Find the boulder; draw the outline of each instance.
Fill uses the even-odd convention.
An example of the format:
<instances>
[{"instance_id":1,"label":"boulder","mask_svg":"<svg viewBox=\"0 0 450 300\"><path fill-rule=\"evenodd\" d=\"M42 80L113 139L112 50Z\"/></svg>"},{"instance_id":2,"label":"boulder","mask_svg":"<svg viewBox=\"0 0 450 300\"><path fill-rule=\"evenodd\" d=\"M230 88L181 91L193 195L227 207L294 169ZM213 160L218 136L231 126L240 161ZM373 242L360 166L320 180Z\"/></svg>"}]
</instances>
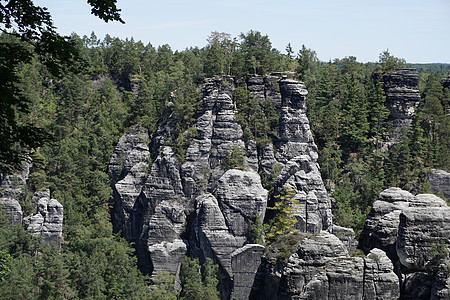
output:
<instances>
[{"instance_id":1,"label":"boulder","mask_svg":"<svg viewBox=\"0 0 450 300\"><path fill-rule=\"evenodd\" d=\"M263 219L267 205L268 191L262 187L260 177L257 173L253 172L231 169L226 172L219 180L216 192L219 205L224 216L229 230L234 236L247 236L249 231L249 220L255 221L257 217Z\"/></svg>"},{"instance_id":2,"label":"boulder","mask_svg":"<svg viewBox=\"0 0 450 300\"><path fill-rule=\"evenodd\" d=\"M411 270L426 270L426 268L436 263L435 258L440 254L436 252L442 251L441 255L448 255L450 242L450 207L436 206L422 207L410 207L402 211L400 215L400 220L398 230L398 236L396 244L397 254L402 265Z\"/></svg>"},{"instance_id":3,"label":"boulder","mask_svg":"<svg viewBox=\"0 0 450 300\"><path fill-rule=\"evenodd\" d=\"M392 187L381 192L377 200L373 204L364 224L364 227L359 238L359 247L366 252L370 251L371 249L378 248L384 250L394 261L396 258L396 251L395 247L399 223L399 216L402 211L409 206L409 204L414 198L413 194L396 187Z\"/></svg>"},{"instance_id":4,"label":"boulder","mask_svg":"<svg viewBox=\"0 0 450 300\"><path fill-rule=\"evenodd\" d=\"M335 236L339 238L341 242L345 245L349 253L353 253L356 249L358 245L358 242L355 236L355 231L351 228L342 227L334 224L332 227L332 232Z\"/></svg>"}]
</instances>

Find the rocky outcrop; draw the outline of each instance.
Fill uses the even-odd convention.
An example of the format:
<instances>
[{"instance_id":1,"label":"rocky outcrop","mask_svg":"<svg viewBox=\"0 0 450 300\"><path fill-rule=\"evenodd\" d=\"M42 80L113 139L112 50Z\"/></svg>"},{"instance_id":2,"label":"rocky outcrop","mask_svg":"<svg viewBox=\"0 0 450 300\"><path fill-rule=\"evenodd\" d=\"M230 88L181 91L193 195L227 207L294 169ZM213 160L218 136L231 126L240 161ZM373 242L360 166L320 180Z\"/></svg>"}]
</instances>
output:
<instances>
[{"instance_id":1,"label":"rocky outcrop","mask_svg":"<svg viewBox=\"0 0 450 300\"><path fill-rule=\"evenodd\" d=\"M8 225L15 225L22 224L23 213L19 201L20 197L23 195L23 188L26 184L30 170L32 164L24 163L23 166L23 170L14 174L4 174L0 173L0 208L4 214L5 213Z\"/></svg>"},{"instance_id":2,"label":"rocky outcrop","mask_svg":"<svg viewBox=\"0 0 450 300\"><path fill-rule=\"evenodd\" d=\"M33 236L41 237L43 242L61 249L63 220L63 206L57 200L50 197L50 190L44 189L35 192L31 198L36 210L34 214L23 218L23 214L19 199L24 196L24 190L28 190L27 183L31 167L30 163L24 163L22 171L11 175L0 174L0 207L7 216L9 225L24 225L25 229L29 231Z\"/></svg>"},{"instance_id":3,"label":"rocky outcrop","mask_svg":"<svg viewBox=\"0 0 450 300\"><path fill-rule=\"evenodd\" d=\"M0 190L0 208L5 215L7 220L6 220L8 225L15 225L22 224L22 219L23 215L21 206L18 201L23 191L19 188L12 188L8 187Z\"/></svg>"},{"instance_id":4,"label":"rocky outcrop","mask_svg":"<svg viewBox=\"0 0 450 300\"><path fill-rule=\"evenodd\" d=\"M365 251L370 251L370 249L378 248L383 250L388 254L391 259L395 260L397 256L395 246L397 237L400 213L407 208L414 198L413 194L396 187L385 190L380 193L378 200L374 202L365 222L364 227L360 235L359 242L359 247Z\"/></svg>"},{"instance_id":5,"label":"rocky outcrop","mask_svg":"<svg viewBox=\"0 0 450 300\"><path fill-rule=\"evenodd\" d=\"M294 189L294 199L298 199L299 205L296 213L298 221L297 225L300 230L304 232L318 232L321 230L329 230L332 224L331 203L321 177L317 160L317 147L314 142L313 138L306 115L306 99L307 91L304 85L300 82L288 79L284 79L279 82L282 98L282 104L280 122L280 134L281 140L277 147L276 159L282 166L281 171L276 180L275 185L275 190L280 192L283 187L287 185Z\"/></svg>"},{"instance_id":6,"label":"rocky outcrop","mask_svg":"<svg viewBox=\"0 0 450 300\"><path fill-rule=\"evenodd\" d=\"M342 227L337 225L333 225L331 233L332 233L341 240L341 241L346 247L349 253L352 253L357 249L358 243L357 239L356 239L354 230L350 228Z\"/></svg>"},{"instance_id":7,"label":"rocky outcrop","mask_svg":"<svg viewBox=\"0 0 450 300\"><path fill-rule=\"evenodd\" d=\"M448 255L450 251L450 209L442 198L429 194L413 195L398 188L390 188L381 193L378 200L374 203L365 223L360 239L359 247L367 252L376 247L384 249L396 267L396 271L401 280L402 299L445 299L449 291L448 266L450 261Z\"/></svg>"},{"instance_id":8,"label":"rocky outcrop","mask_svg":"<svg viewBox=\"0 0 450 300\"><path fill-rule=\"evenodd\" d=\"M43 242L54 246L58 249L61 249L62 236L62 232L64 212L63 206L55 199L51 199L49 190L44 190L46 191L35 193L32 199L36 201L37 212L23 219L23 223L25 227L32 235L41 237Z\"/></svg>"},{"instance_id":9,"label":"rocky outcrop","mask_svg":"<svg viewBox=\"0 0 450 300\"><path fill-rule=\"evenodd\" d=\"M450 173L447 172L443 170L433 170L432 172L427 175L427 180L429 181L431 190L433 194L439 195L443 195L445 198L450 200Z\"/></svg>"},{"instance_id":10,"label":"rocky outcrop","mask_svg":"<svg viewBox=\"0 0 450 300\"><path fill-rule=\"evenodd\" d=\"M349 257L346 248L336 236L325 232L318 234L300 237L295 253L289 256L288 260L284 263L269 259L265 256L259 270L249 299L342 299L345 294L345 299L395 299L399 297L399 280L393 271L393 265L383 251L379 249L374 249L366 257Z\"/></svg>"},{"instance_id":11,"label":"rocky outcrop","mask_svg":"<svg viewBox=\"0 0 450 300\"><path fill-rule=\"evenodd\" d=\"M412 202L409 207L403 210L399 217L398 234L396 244L397 254L402 265L408 269L413 270L426 270L427 265L435 264L434 259L438 251L448 252L445 248L449 249L450 241L450 209L442 199L430 194L416 195L416 201Z\"/></svg>"},{"instance_id":12,"label":"rocky outcrop","mask_svg":"<svg viewBox=\"0 0 450 300\"><path fill-rule=\"evenodd\" d=\"M246 245L238 249L231 254L231 264L233 272L233 291L230 297L238 299L248 299L251 291L251 288L254 282L255 272L256 274L257 269L260 264L262 255L264 250L264 246L257 244L246 244Z\"/></svg>"},{"instance_id":13,"label":"rocky outcrop","mask_svg":"<svg viewBox=\"0 0 450 300\"><path fill-rule=\"evenodd\" d=\"M240 299L248 296L262 252L262 246L253 243L249 238L250 224L264 218L268 199L268 192L262 187L260 175L275 179L275 191L280 192L285 185L291 186L300 202L297 213L301 230L312 232L331 229L331 204L321 178L317 161L317 148L314 143L306 115L305 99L307 92L304 85L279 73L264 77L250 75L245 83L253 96L261 100L268 99L280 109L281 115L279 132L282 138L279 144L261 146L250 140L244 140L242 128L235 118L236 108L231 96L236 85L233 78L226 76L206 79L200 87L203 105L193 125L183 136L189 136L189 145L182 160L169 139L174 133L169 105L166 121L161 124L151 139L150 146L146 130L138 127L131 128L120 140L110 163L109 171L115 204L113 217L114 229L121 232L127 240L134 243L140 267L145 272L150 273L165 270L177 275L183 255L187 253L202 260L209 256L219 265L221 294L223 298L236 297ZM230 166L228 159L242 157L242 165Z\"/></svg>"},{"instance_id":14,"label":"rocky outcrop","mask_svg":"<svg viewBox=\"0 0 450 300\"><path fill-rule=\"evenodd\" d=\"M418 86L418 74L416 69L406 68L388 72L390 73L376 74L375 76L379 77L384 84L384 88L386 95L386 104L390 111L390 119L392 123L392 131L390 135L390 142L397 142L403 135L404 130L409 129L412 123L412 119L416 112L416 109L420 100L420 92Z\"/></svg>"},{"instance_id":15,"label":"rocky outcrop","mask_svg":"<svg viewBox=\"0 0 450 300\"><path fill-rule=\"evenodd\" d=\"M282 106L282 97L279 84L279 81L285 78L293 79L296 77L296 73L290 72L273 72L266 76L256 75L247 75L245 82L245 85L250 92L253 97L262 101L266 99L270 100L278 109Z\"/></svg>"}]
</instances>

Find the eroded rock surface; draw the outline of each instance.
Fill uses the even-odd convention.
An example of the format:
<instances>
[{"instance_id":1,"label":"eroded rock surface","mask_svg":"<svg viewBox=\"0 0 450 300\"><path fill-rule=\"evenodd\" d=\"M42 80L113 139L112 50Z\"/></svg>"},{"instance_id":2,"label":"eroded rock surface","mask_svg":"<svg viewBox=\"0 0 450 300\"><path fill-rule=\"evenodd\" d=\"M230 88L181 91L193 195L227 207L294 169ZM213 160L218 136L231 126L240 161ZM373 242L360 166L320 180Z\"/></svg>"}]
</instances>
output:
<instances>
[{"instance_id":1,"label":"eroded rock surface","mask_svg":"<svg viewBox=\"0 0 450 300\"><path fill-rule=\"evenodd\" d=\"M428 174L427 179L429 181L431 190L434 194L441 195L443 195L446 199L450 200L450 173L447 172L443 170L435 170Z\"/></svg>"},{"instance_id":2,"label":"eroded rock surface","mask_svg":"<svg viewBox=\"0 0 450 300\"><path fill-rule=\"evenodd\" d=\"M405 130L409 129L412 123L412 119L416 112L416 109L420 100L420 92L418 86L418 74L416 69L407 68L403 69L395 70L388 73L378 74L384 84L384 88L386 95L386 100L387 106L390 110L390 119L392 123L392 131L390 135L391 142L398 142L403 135Z\"/></svg>"},{"instance_id":3,"label":"eroded rock surface","mask_svg":"<svg viewBox=\"0 0 450 300\"><path fill-rule=\"evenodd\" d=\"M63 220L64 216L64 211L63 207L57 200L50 197L50 189L45 189L39 190L34 193L31 199L35 208L35 213L29 216L23 216L22 208L19 202L19 198L24 197L25 190L28 189L27 184L29 174L32 166L31 163L24 163L22 171L10 175L0 174L0 208L5 212L8 219L8 225L23 225L29 232L35 236L40 236L43 242L56 247L61 250Z\"/></svg>"},{"instance_id":4,"label":"eroded rock surface","mask_svg":"<svg viewBox=\"0 0 450 300\"><path fill-rule=\"evenodd\" d=\"M242 128L235 118L236 106L231 97L236 85L233 78L226 76L206 79L200 87L203 105L190 131L189 145L182 160L170 142L170 137L175 133L171 122L169 105L167 122L161 124L150 140L144 128L134 127L121 138L110 163L109 171L115 202L113 221L115 230L121 231L128 241L135 243L140 267L145 272L149 273L164 270L177 274L184 252L202 259L209 257L219 264L221 294L223 298L236 297L245 298L249 293L262 251L261 247L251 243L248 236L251 221L264 218L269 194L262 186L260 175L275 178L277 193L286 185L293 187L295 196L300 202L297 213L301 230L312 232L331 229L331 203L322 181L317 162L317 148L314 143L306 115L305 98L307 94L305 86L300 82L289 79L280 72L266 77L249 76L245 84L253 96L261 100L268 99L281 110L280 129L281 142L275 146L271 144L262 146L251 140L244 140ZM243 155L243 165L233 170L226 162L230 155ZM152 165L147 164L151 156Z\"/></svg>"},{"instance_id":5,"label":"eroded rock surface","mask_svg":"<svg viewBox=\"0 0 450 300\"><path fill-rule=\"evenodd\" d=\"M370 251L370 249L377 248L384 250L392 259L396 259L396 251L395 246L397 238L400 212L407 208L414 198L412 194L397 187L393 187L385 190L380 193L378 200L374 202L365 222L363 230L360 235L359 242L359 247L365 251Z\"/></svg>"},{"instance_id":6,"label":"eroded rock surface","mask_svg":"<svg viewBox=\"0 0 450 300\"><path fill-rule=\"evenodd\" d=\"M414 196L408 192L397 188L390 188L381 193L378 200L374 203L365 223L364 228L361 234L359 247L367 252L376 247L384 249L388 254L393 263L397 266L396 272L402 279L402 299L445 299L449 292L449 275L448 270L450 246L450 209L444 200L432 194L422 194Z\"/></svg>"},{"instance_id":7,"label":"eroded rock surface","mask_svg":"<svg viewBox=\"0 0 450 300\"><path fill-rule=\"evenodd\" d=\"M63 206L55 199L49 198L50 192L46 189L45 191L37 192L33 197L37 204L36 213L33 214L23 219L23 223L26 229L33 235L42 237L42 241L59 249L61 248L64 211Z\"/></svg>"},{"instance_id":8,"label":"eroded rock surface","mask_svg":"<svg viewBox=\"0 0 450 300\"><path fill-rule=\"evenodd\" d=\"M280 122L280 133L281 141L277 147L276 159L282 166L281 171L276 180L275 184L275 188L279 193L284 186L291 186L294 190L294 198L299 201L299 206L296 213L299 221L297 225L300 230L304 232L318 232L322 230L330 230L332 225L331 202L322 180L317 161L317 146L315 145L306 115L306 99L307 91L305 86L300 82L288 79L284 79L279 82L282 98L282 104Z\"/></svg>"},{"instance_id":9,"label":"eroded rock surface","mask_svg":"<svg viewBox=\"0 0 450 300\"><path fill-rule=\"evenodd\" d=\"M336 236L324 232L320 234L305 236L299 241L296 252L289 257L286 263L278 262L265 258L259 269L251 294L249 299L373 299L396 299L400 296L399 280L393 271L393 264L381 249L374 249L366 257L349 257L346 247L342 243Z\"/></svg>"},{"instance_id":10,"label":"eroded rock surface","mask_svg":"<svg viewBox=\"0 0 450 300\"><path fill-rule=\"evenodd\" d=\"M15 225L22 224L23 213L19 201L20 198L23 194L23 188L26 184L30 172L31 164L25 163L23 165L24 167L22 171L14 174L9 175L0 173L0 208L6 216L7 220L7 224L11 225Z\"/></svg>"}]
</instances>

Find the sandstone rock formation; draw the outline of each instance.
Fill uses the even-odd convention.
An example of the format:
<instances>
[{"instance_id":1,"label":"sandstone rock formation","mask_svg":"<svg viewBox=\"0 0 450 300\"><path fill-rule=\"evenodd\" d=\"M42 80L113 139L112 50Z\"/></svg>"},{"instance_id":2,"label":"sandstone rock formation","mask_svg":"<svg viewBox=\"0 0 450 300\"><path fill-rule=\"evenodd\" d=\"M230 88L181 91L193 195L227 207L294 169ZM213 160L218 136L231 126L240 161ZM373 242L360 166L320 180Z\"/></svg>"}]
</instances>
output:
<instances>
[{"instance_id":1,"label":"sandstone rock formation","mask_svg":"<svg viewBox=\"0 0 450 300\"><path fill-rule=\"evenodd\" d=\"M441 195L443 195L445 198L450 200L450 173L447 172L443 170L433 170L432 172L428 174L427 179L429 181L431 190L434 194Z\"/></svg>"},{"instance_id":2,"label":"sandstone rock formation","mask_svg":"<svg viewBox=\"0 0 450 300\"><path fill-rule=\"evenodd\" d=\"M331 207L331 203L321 177L317 160L317 146L315 145L306 115L306 99L307 91L305 86L301 83L297 81L286 79L279 81L282 98L282 104L280 122L280 133L281 141L277 146L276 160L282 165L282 169L275 182L275 189L279 191L283 186L288 185L294 188L295 194L294 198L299 201L299 208L297 212L298 220L298 227L301 231L308 232L316 232L329 229L332 223Z\"/></svg>"},{"instance_id":3,"label":"sandstone rock formation","mask_svg":"<svg viewBox=\"0 0 450 300\"><path fill-rule=\"evenodd\" d=\"M7 220L7 224L14 225L22 224L22 220L23 216L22 209L19 203L19 200L23 193L22 189L26 183L28 179L29 172L31 164L24 164L23 171L15 174L8 175L0 173L0 208L6 216Z\"/></svg>"},{"instance_id":4,"label":"sandstone rock formation","mask_svg":"<svg viewBox=\"0 0 450 300\"><path fill-rule=\"evenodd\" d=\"M36 213L23 218L22 208L19 202L20 197L23 197L24 189L27 183L30 168L32 164L25 164L22 172L11 175L0 174L0 209L7 214L9 225L19 225L23 224L25 228L33 235L41 237L43 242L54 246L59 249L61 248L63 219L63 206L56 200L50 198L50 192L48 189L40 190L34 193L32 200L36 209Z\"/></svg>"},{"instance_id":5,"label":"sandstone rock formation","mask_svg":"<svg viewBox=\"0 0 450 300\"><path fill-rule=\"evenodd\" d=\"M21 196L21 190L8 188L1 191L0 194L0 208L6 217L6 221L8 225L17 225L22 223L23 214L22 209L17 199Z\"/></svg>"},{"instance_id":6,"label":"sandstone rock formation","mask_svg":"<svg viewBox=\"0 0 450 300\"><path fill-rule=\"evenodd\" d=\"M418 85L418 79L419 77L416 69L410 69L406 68L404 69L395 70L388 73L374 73L374 77L382 82L386 96L386 106L390 109L390 114L389 118L392 125L392 130L386 145L388 146L401 140L400 139L411 126L413 118L416 113L416 109L419 104L420 98L420 93Z\"/></svg>"},{"instance_id":7,"label":"sandstone rock formation","mask_svg":"<svg viewBox=\"0 0 450 300\"><path fill-rule=\"evenodd\" d=\"M41 237L43 242L54 246L58 249L60 249L62 240L63 214L64 210L62 205L55 199L51 199L49 190L45 190L44 192L38 192L32 197L36 202L37 212L23 219L24 228L32 234Z\"/></svg>"},{"instance_id":8,"label":"sandstone rock formation","mask_svg":"<svg viewBox=\"0 0 450 300\"><path fill-rule=\"evenodd\" d=\"M361 233L359 247L366 252L376 247L385 250L396 267L396 272L401 279L402 299L444 299L449 292L448 266L450 261L448 255L450 248L450 209L442 199L430 194L423 194L415 196L398 188L390 188L381 193L378 200L374 203Z\"/></svg>"},{"instance_id":9,"label":"sandstone rock formation","mask_svg":"<svg viewBox=\"0 0 450 300\"><path fill-rule=\"evenodd\" d=\"M390 142L397 142L402 137L403 131L411 127L413 117L420 100L420 92L418 88L418 74L416 69L406 68L389 72L391 73L376 74L384 84L384 88L386 95L386 103L390 111L390 119L392 123L392 131L390 135Z\"/></svg>"},{"instance_id":10,"label":"sandstone rock formation","mask_svg":"<svg viewBox=\"0 0 450 300\"><path fill-rule=\"evenodd\" d=\"M395 299L399 297L399 280L393 271L393 265L383 251L379 249L373 249L366 257L349 257L347 250L341 241L335 236L325 232L319 234L303 236L298 243L296 252L290 256L286 263L271 260L265 257L258 271L251 294L249 299L365 299Z\"/></svg>"},{"instance_id":11,"label":"sandstone rock formation","mask_svg":"<svg viewBox=\"0 0 450 300\"><path fill-rule=\"evenodd\" d=\"M397 237L400 213L407 208L414 198L413 194L396 187L385 190L380 193L378 200L374 202L365 222L363 231L361 232L359 242L359 247L366 252L374 248L378 248L384 250L391 259L395 260L397 256L395 248Z\"/></svg>"},{"instance_id":12,"label":"sandstone rock formation","mask_svg":"<svg viewBox=\"0 0 450 300\"><path fill-rule=\"evenodd\" d=\"M115 230L120 231L128 241L135 243L140 269L149 273L165 270L177 275L183 256L188 253L203 260L208 257L219 265L221 294L223 298L236 297L243 299L247 298L264 248L249 240L250 223L264 218L269 194L262 186L260 175L269 176L274 173L273 168L279 170L275 183L275 191L279 193L285 184L291 186L300 202L297 212L300 230L312 232L331 229L331 203L322 181L317 162L317 148L314 143L306 115L305 98L307 94L305 86L300 82L288 79L283 74L273 74L267 77L249 76L245 84L255 98L271 100L281 111L280 130L280 144L260 146L251 140L244 140L242 128L235 118L236 108L232 98L235 82L228 76L206 79L200 87L203 105L192 127L193 134L183 160L180 160L169 141L173 131L170 118L170 106L168 112L168 121L161 124L150 140L145 129L137 127L132 128L120 139L110 163L109 172L115 203L113 221ZM225 159L237 149L242 152L244 164L238 169L228 169Z\"/></svg>"}]
</instances>

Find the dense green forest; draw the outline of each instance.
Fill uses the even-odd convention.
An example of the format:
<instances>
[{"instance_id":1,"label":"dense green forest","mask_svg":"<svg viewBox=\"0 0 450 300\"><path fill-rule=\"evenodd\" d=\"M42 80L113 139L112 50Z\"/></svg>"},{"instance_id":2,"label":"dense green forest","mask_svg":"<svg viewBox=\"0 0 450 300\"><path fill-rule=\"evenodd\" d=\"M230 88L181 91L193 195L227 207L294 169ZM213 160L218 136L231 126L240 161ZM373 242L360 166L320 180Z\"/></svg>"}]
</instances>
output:
<instances>
[{"instance_id":1,"label":"dense green forest","mask_svg":"<svg viewBox=\"0 0 450 300\"><path fill-rule=\"evenodd\" d=\"M174 51L167 44L157 47L130 39L123 40L106 35L101 41L94 33L83 37L73 34L70 41L81 55L64 72L54 73L36 55L13 66L13 89L23 102L12 105L17 122L39 130L46 138L44 142L32 146L33 167L30 176L30 187L25 190L21 202L25 215L32 213L32 192L46 186L64 207L64 240L61 252L44 245L26 233L22 227L6 226L3 217L0 229L0 299L120 299L176 299L177 295L169 291L175 284L173 276L164 274L154 279L156 289L147 289L149 279L138 271L132 248L117 234L113 233L110 219L111 197L107 166L119 137L132 125L141 124L153 133L164 118L167 104L172 102L178 133L173 142L184 148L183 131L191 125L199 107L197 87L205 78L217 75L229 75L241 81L248 74L266 74L272 71L294 71L308 88L308 115L319 153L322 176L334 200L333 213L337 224L360 231L369 208L380 191L392 185L416 192L426 192L429 188L424 176L432 167L450 171L449 117L444 114L450 103L450 92L439 83L449 68L434 67L419 69L419 85L422 98L410 132L405 132L403 140L384 152L378 146L386 137L390 129L382 84L373 78L374 71L388 72L406 66L406 61L390 55L388 51L381 52L378 63L360 63L354 56L321 63L313 50L303 47L296 55L289 44L284 54L272 47L269 37L255 30L234 38L224 33L212 32L205 47ZM266 103L257 103L244 88L238 88L235 95L242 112L238 117L242 124L261 122L256 128L268 128L257 132L249 130L248 135L262 143L276 142L277 113ZM181 271L182 299L193 299L200 294L206 299L216 298L214 274L218 271L209 263L202 267L195 261L186 260ZM0 43L11 50L30 46L4 33L0 38ZM1 68L10 67L1 62Z\"/></svg>"}]
</instances>

